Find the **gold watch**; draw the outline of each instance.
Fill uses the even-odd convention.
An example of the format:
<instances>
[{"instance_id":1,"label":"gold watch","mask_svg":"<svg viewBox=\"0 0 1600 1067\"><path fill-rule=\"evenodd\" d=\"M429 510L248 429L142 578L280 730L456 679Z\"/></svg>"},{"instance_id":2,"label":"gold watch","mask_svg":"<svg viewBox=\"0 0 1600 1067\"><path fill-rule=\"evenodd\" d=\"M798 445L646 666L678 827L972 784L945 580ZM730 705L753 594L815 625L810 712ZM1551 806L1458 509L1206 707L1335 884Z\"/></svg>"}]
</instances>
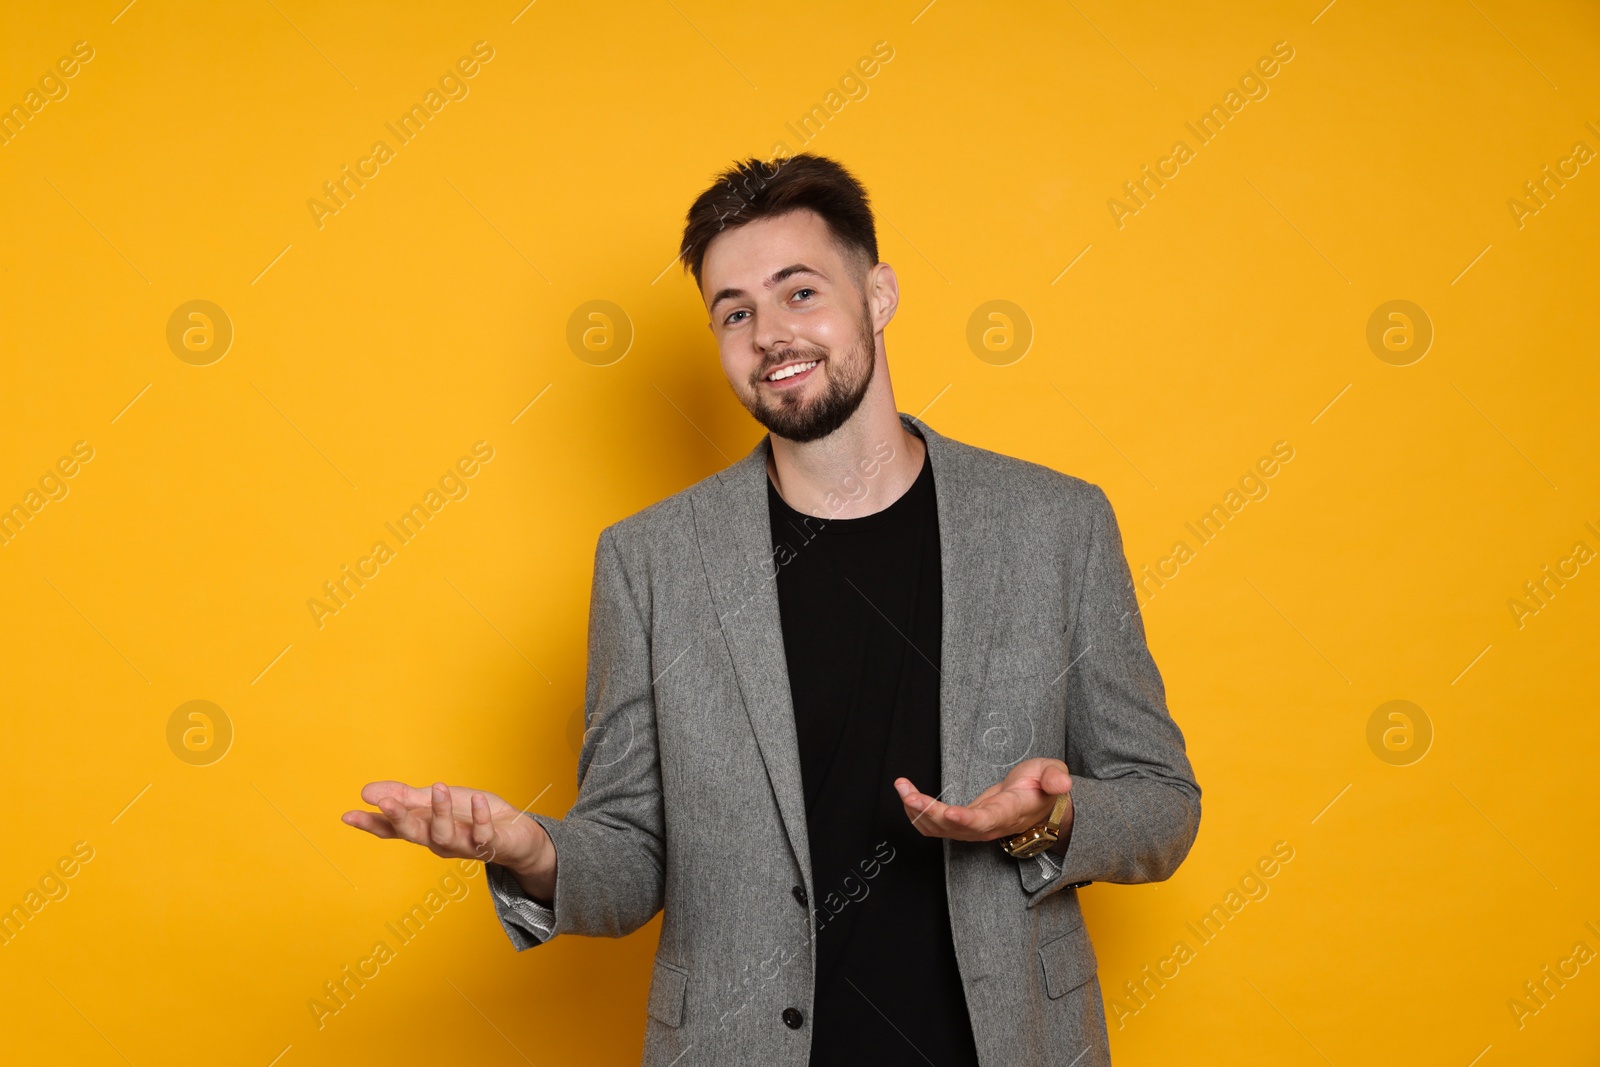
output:
<instances>
[{"instance_id":1,"label":"gold watch","mask_svg":"<svg viewBox=\"0 0 1600 1067\"><path fill-rule=\"evenodd\" d=\"M1064 817L1072 808L1070 793L1058 794L1047 821L1018 834L1002 839L1002 846L1009 855L1018 858L1028 858L1050 848L1059 839L1061 823Z\"/></svg>"}]
</instances>

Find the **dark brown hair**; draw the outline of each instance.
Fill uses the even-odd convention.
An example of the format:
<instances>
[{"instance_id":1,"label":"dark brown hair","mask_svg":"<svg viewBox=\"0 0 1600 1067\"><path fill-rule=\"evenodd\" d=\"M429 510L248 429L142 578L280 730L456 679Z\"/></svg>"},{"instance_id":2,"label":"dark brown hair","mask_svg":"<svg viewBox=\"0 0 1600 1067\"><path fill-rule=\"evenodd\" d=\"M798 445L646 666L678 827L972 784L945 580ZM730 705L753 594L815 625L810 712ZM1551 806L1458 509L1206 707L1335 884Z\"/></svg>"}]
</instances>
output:
<instances>
[{"instance_id":1,"label":"dark brown hair","mask_svg":"<svg viewBox=\"0 0 1600 1067\"><path fill-rule=\"evenodd\" d=\"M710 242L726 229L808 207L820 215L846 256L863 262L863 271L879 262L875 226L866 190L848 170L834 160L811 154L802 154L769 163L753 158L740 161L717 177L713 184L698 197L688 211L679 255L699 286L704 258Z\"/></svg>"}]
</instances>

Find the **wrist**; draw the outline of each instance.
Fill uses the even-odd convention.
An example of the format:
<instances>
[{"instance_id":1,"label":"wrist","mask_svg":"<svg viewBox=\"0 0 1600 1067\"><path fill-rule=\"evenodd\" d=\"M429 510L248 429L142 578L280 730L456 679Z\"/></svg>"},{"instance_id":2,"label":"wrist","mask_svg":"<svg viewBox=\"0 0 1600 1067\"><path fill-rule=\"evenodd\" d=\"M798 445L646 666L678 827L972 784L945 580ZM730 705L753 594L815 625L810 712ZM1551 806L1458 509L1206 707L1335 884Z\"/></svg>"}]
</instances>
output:
<instances>
[{"instance_id":1,"label":"wrist","mask_svg":"<svg viewBox=\"0 0 1600 1067\"><path fill-rule=\"evenodd\" d=\"M538 902L549 907L555 892L556 860L554 844L545 828L535 820L530 819L532 826L532 846L527 857L508 857L496 861L509 870L526 892Z\"/></svg>"}]
</instances>

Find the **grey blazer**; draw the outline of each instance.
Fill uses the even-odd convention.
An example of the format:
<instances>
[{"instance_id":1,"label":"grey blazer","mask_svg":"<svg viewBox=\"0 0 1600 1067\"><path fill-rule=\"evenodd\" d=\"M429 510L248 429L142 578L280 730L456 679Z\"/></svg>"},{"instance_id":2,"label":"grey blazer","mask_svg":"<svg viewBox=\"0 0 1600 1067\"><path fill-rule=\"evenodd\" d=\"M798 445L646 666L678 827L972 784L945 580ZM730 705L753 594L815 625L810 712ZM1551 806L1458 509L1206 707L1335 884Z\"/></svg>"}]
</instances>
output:
<instances>
[{"instance_id":1,"label":"grey blazer","mask_svg":"<svg viewBox=\"0 0 1600 1067\"><path fill-rule=\"evenodd\" d=\"M598 540L589 623L587 731L578 762L579 793L564 819L534 814L555 842L558 869L553 911L536 908L504 867L488 863L497 915L518 951L563 934L623 937L665 911L647 1001L645 1065L806 1065L814 975L813 911L835 913L870 891L871 856L855 885L819 886L812 879L796 736L781 629L766 497L768 437L743 460L603 530ZM955 441L902 413L902 423L925 440L934 470L942 560L941 767L946 802L966 803L1028 755L1064 758L1073 777L1075 824L1063 863L1011 859L994 843L943 841L953 937L980 1059L988 1067L1109 1065L1108 1039L1095 955L1075 890L1091 882L1140 883L1168 879L1186 856L1199 830L1200 792L1146 641L1116 518L1103 490L1079 478ZM894 1020L914 1043L917 1020Z\"/></svg>"}]
</instances>

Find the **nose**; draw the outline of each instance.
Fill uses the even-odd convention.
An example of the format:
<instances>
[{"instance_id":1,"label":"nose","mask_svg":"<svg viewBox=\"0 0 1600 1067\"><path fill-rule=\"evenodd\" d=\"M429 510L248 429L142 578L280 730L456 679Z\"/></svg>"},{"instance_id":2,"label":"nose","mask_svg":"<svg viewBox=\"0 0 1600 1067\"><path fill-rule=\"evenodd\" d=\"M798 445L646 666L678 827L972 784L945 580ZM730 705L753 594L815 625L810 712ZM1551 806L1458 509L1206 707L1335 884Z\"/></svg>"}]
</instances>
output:
<instances>
[{"instance_id":1,"label":"nose","mask_svg":"<svg viewBox=\"0 0 1600 1067\"><path fill-rule=\"evenodd\" d=\"M760 354L766 356L791 345L794 340L794 331L788 316L782 310L765 309L758 314L755 332L753 330L753 342Z\"/></svg>"}]
</instances>

